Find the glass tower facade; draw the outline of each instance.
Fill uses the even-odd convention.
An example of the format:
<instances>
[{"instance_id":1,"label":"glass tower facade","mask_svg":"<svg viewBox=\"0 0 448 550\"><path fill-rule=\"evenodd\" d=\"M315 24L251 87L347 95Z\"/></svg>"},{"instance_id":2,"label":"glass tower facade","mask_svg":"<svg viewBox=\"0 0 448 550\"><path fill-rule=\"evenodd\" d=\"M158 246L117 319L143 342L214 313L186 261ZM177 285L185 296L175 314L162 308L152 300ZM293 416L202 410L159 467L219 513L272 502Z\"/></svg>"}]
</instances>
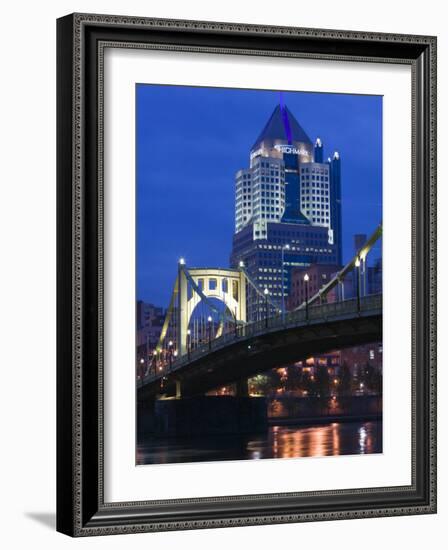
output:
<instances>
[{"instance_id":1,"label":"glass tower facade","mask_svg":"<svg viewBox=\"0 0 448 550\"><path fill-rule=\"evenodd\" d=\"M230 264L236 268L242 260L250 275L260 288L268 288L272 300L281 304L289 292L291 269L299 267L305 268L311 264L340 265L342 258L341 233L341 182L340 159L338 152L327 162L323 162L323 145L319 137L314 144L286 106L278 105L274 111L251 149L249 167L238 171L236 175L235 198L235 230ZM248 320L255 320L259 307L248 298Z\"/></svg>"}]
</instances>

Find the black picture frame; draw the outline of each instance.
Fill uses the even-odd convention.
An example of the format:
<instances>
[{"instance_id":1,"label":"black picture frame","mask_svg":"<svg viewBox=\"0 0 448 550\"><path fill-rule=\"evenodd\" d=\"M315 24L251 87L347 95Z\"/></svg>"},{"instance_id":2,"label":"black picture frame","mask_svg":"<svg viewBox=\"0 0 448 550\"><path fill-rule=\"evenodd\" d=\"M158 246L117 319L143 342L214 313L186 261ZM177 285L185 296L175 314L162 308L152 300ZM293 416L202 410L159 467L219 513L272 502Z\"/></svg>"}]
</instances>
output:
<instances>
[{"instance_id":1,"label":"black picture frame","mask_svg":"<svg viewBox=\"0 0 448 550\"><path fill-rule=\"evenodd\" d=\"M58 296L57 321L57 530L70 536L81 536L278 523L436 513L436 37L222 23L86 14L72 14L57 20L57 292ZM102 472L103 336L103 191L101 175L102 159L102 56L106 43L133 48L143 45L200 51L271 55L386 63L404 63L412 66L412 217L412 332L412 419L412 482L410 486L278 494L251 495L152 502L150 493L146 502L104 503Z\"/></svg>"}]
</instances>

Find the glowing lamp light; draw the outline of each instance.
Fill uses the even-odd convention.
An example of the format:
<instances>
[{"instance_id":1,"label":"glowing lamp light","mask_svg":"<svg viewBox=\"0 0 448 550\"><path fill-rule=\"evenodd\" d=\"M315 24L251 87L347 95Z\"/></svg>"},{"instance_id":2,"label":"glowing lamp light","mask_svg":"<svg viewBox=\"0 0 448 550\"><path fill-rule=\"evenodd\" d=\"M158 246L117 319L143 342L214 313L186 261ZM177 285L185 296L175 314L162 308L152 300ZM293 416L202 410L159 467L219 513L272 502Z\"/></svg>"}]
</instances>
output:
<instances>
[{"instance_id":1,"label":"glowing lamp light","mask_svg":"<svg viewBox=\"0 0 448 550\"><path fill-rule=\"evenodd\" d=\"M178 351L176 350L175 349L173 354L175 358L176 357L178 356Z\"/></svg>"},{"instance_id":2,"label":"glowing lamp light","mask_svg":"<svg viewBox=\"0 0 448 550\"><path fill-rule=\"evenodd\" d=\"M244 267L244 262L241 260L239 263L239 267L242 268Z\"/></svg>"},{"instance_id":3,"label":"glowing lamp light","mask_svg":"<svg viewBox=\"0 0 448 550\"><path fill-rule=\"evenodd\" d=\"M304 281L307 282L309 281L309 275L307 272L304 276Z\"/></svg>"},{"instance_id":4,"label":"glowing lamp light","mask_svg":"<svg viewBox=\"0 0 448 550\"><path fill-rule=\"evenodd\" d=\"M265 288L264 291L265 296L267 296L269 293L269 289L267 288Z\"/></svg>"},{"instance_id":5,"label":"glowing lamp light","mask_svg":"<svg viewBox=\"0 0 448 550\"><path fill-rule=\"evenodd\" d=\"M355 265L356 267L360 267L361 263L359 257L357 257L355 261Z\"/></svg>"},{"instance_id":6,"label":"glowing lamp light","mask_svg":"<svg viewBox=\"0 0 448 550\"><path fill-rule=\"evenodd\" d=\"M140 360L141 365L142 364L144 363L144 359L142 357Z\"/></svg>"},{"instance_id":7,"label":"glowing lamp light","mask_svg":"<svg viewBox=\"0 0 448 550\"><path fill-rule=\"evenodd\" d=\"M179 264L181 265L185 265L185 260L182 256L179 260Z\"/></svg>"},{"instance_id":8,"label":"glowing lamp light","mask_svg":"<svg viewBox=\"0 0 448 550\"><path fill-rule=\"evenodd\" d=\"M191 335L191 331L189 328L187 331L187 335Z\"/></svg>"},{"instance_id":9,"label":"glowing lamp light","mask_svg":"<svg viewBox=\"0 0 448 550\"><path fill-rule=\"evenodd\" d=\"M207 320L210 324L212 321L212 317L210 316L208 316Z\"/></svg>"},{"instance_id":10,"label":"glowing lamp light","mask_svg":"<svg viewBox=\"0 0 448 550\"><path fill-rule=\"evenodd\" d=\"M168 342L168 346L171 347L173 346L173 341L171 340Z\"/></svg>"}]
</instances>

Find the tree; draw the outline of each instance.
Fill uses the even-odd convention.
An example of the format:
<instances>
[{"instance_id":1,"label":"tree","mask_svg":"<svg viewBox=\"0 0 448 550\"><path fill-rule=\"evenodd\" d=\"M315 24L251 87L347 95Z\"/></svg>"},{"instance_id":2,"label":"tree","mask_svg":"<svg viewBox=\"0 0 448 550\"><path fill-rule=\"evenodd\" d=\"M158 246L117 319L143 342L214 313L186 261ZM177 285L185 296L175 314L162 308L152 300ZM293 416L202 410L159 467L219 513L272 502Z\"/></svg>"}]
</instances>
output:
<instances>
[{"instance_id":1,"label":"tree","mask_svg":"<svg viewBox=\"0 0 448 550\"><path fill-rule=\"evenodd\" d=\"M257 375L254 377L249 379L249 387L253 389L254 393L267 396L275 391L278 387L281 387L281 382L280 377L275 369L274 369L265 373Z\"/></svg>"},{"instance_id":2,"label":"tree","mask_svg":"<svg viewBox=\"0 0 448 550\"><path fill-rule=\"evenodd\" d=\"M322 399L327 398L330 394L330 378L328 372L327 366L320 366L316 368L315 379L315 392L318 397Z\"/></svg>"},{"instance_id":3,"label":"tree","mask_svg":"<svg viewBox=\"0 0 448 550\"><path fill-rule=\"evenodd\" d=\"M380 370L376 368L373 371L369 384L369 390L376 394L377 395L381 395L382 393L382 374Z\"/></svg>"},{"instance_id":4,"label":"tree","mask_svg":"<svg viewBox=\"0 0 448 550\"><path fill-rule=\"evenodd\" d=\"M313 395L314 384L308 371L304 373L302 370L301 390L307 392L308 395Z\"/></svg>"},{"instance_id":5,"label":"tree","mask_svg":"<svg viewBox=\"0 0 448 550\"><path fill-rule=\"evenodd\" d=\"M380 393L382 384L381 377L378 372L373 366L367 363L362 370L360 380L364 385L365 388L370 392L376 393Z\"/></svg>"},{"instance_id":6,"label":"tree","mask_svg":"<svg viewBox=\"0 0 448 550\"><path fill-rule=\"evenodd\" d=\"M344 362L341 367L340 382L338 387L340 396L348 396L352 394L353 375L351 370L345 362Z\"/></svg>"},{"instance_id":7,"label":"tree","mask_svg":"<svg viewBox=\"0 0 448 550\"><path fill-rule=\"evenodd\" d=\"M299 368L294 365L289 366L291 367L287 367L287 376L285 382L285 391L295 391L302 388L302 384L304 376L303 375L302 368Z\"/></svg>"}]
</instances>

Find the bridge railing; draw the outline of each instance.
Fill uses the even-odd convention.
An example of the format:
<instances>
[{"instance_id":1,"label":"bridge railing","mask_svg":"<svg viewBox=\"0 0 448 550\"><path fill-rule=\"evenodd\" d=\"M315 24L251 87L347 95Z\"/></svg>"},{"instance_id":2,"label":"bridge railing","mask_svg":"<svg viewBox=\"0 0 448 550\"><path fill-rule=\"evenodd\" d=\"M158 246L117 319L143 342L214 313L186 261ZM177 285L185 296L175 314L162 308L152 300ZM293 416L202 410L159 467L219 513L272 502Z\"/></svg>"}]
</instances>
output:
<instances>
[{"instance_id":1,"label":"bridge railing","mask_svg":"<svg viewBox=\"0 0 448 550\"><path fill-rule=\"evenodd\" d=\"M170 365L166 365L162 368L155 366L149 374L142 380L142 385L152 380L161 378L167 374L180 368L186 364L214 351L218 350L236 341L248 339L267 333L282 329L340 318L345 316L350 317L357 315L362 316L364 313L382 309L382 294L364 296L360 301L352 299L339 302L325 303L311 306L307 309L290 311L284 316L278 315L244 325L235 327L235 331L226 333L215 339L203 343L177 359Z\"/></svg>"}]
</instances>

